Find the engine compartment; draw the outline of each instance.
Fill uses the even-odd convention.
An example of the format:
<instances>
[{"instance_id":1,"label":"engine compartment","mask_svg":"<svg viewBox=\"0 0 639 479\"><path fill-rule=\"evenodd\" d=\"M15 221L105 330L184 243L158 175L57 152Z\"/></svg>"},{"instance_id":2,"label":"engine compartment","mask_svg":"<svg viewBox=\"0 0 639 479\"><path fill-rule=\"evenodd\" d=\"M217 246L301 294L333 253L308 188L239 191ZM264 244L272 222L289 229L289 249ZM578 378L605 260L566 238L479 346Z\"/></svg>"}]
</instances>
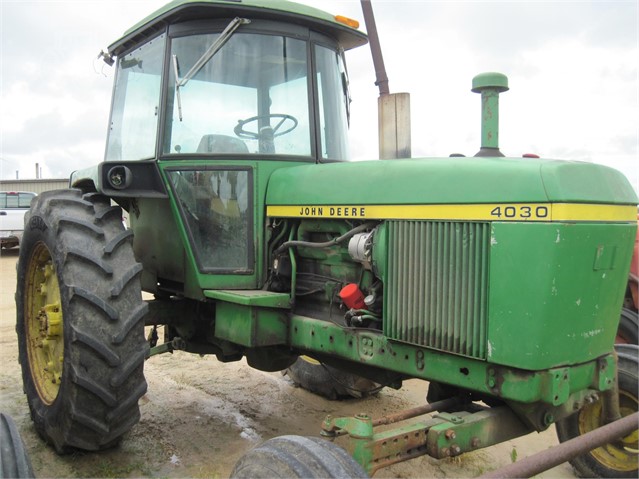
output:
<instances>
[{"instance_id":1,"label":"engine compartment","mask_svg":"<svg viewBox=\"0 0 639 479\"><path fill-rule=\"evenodd\" d=\"M271 258L267 287L270 291L291 292L294 298L293 313L333 322L346 327L368 328L382 331L383 284L373 267L372 245L378 222L348 222L336 220L304 220L297 222L274 220L271 225L273 239L270 244ZM291 238L283 242L281 238Z\"/></svg>"}]
</instances>

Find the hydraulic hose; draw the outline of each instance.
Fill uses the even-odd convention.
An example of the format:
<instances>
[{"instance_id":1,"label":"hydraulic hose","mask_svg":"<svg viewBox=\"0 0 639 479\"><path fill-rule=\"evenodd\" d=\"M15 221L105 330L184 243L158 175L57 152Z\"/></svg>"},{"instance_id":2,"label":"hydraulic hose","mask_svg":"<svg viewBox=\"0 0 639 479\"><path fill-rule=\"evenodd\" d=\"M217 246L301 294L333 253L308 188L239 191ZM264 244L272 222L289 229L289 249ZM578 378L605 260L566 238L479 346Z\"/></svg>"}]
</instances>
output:
<instances>
[{"instance_id":1,"label":"hydraulic hose","mask_svg":"<svg viewBox=\"0 0 639 479\"><path fill-rule=\"evenodd\" d=\"M291 240L284 243L275 250L274 254L277 255L289 248L293 247L302 246L312 248L325 248L339 244L349 239L354 235L373 227L376 223L365 223L354 228L341 236L340 236L329 241L317 243L299 240Z\"/></svg>"}]
</instances>

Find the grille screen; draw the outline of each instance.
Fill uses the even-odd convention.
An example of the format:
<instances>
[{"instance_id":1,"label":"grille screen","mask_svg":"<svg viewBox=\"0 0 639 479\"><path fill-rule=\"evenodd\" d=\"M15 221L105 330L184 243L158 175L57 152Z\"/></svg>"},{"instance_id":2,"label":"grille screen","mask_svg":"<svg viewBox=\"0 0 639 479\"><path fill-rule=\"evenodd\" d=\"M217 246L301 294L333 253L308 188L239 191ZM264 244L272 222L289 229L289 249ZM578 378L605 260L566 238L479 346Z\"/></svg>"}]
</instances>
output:
<instances>
[{"instance_id":1,"label":"grille screen","mask_svg":"<svg viewBox=\"0 0 639 479\"><path fill-rule=\"evenodd\" d=\"M486 357L488 258L490 238L490 225L485 223L418 221L389 221L388 225L389 239L388 272L384 332L389 338L482 359Z\"/></svg>"}]
</instances>

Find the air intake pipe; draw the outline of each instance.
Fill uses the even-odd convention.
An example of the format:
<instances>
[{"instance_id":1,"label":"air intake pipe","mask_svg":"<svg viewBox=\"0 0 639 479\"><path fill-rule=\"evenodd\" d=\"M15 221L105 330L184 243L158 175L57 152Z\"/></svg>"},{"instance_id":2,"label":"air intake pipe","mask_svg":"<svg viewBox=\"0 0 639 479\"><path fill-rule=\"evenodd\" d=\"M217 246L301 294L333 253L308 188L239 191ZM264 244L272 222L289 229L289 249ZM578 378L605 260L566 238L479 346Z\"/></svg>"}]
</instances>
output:
<instances>
[{"instance_id":1,"label":"air intake pipe","mask_svg":"<svg viewBox=\"0 0 639 479\"><path fill-rule=\"evenodd\" d=\"M481 93L481 149L473 156L480 157L503 157L504 155L500 152L498 144L499 136L499 94L509 90L507 77L500 73L488 72L479 74L473 78L471 91L477 93Z\"/></svg>"}]
</instances>

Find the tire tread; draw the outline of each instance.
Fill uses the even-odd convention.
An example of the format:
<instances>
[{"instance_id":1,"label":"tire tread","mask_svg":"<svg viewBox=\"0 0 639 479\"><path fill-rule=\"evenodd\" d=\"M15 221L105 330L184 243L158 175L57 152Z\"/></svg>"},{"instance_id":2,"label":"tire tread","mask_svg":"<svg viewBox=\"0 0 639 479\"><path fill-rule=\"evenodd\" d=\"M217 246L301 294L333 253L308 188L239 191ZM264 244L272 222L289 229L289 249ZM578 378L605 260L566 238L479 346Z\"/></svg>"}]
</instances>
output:
<instances>
[{"instance_id":1,"label":"tire tread","mask_svg":"<svg viewBox=\"0 0 639 479\"><path fill-rule=\"evenodd\" d=\"M136 262L132 246L133 233L123 227L120 208L112 206L109 199L96 193L83 194L80 190L61 190L39 194L26 217L34 227L24 229L25 250L21 251L18 266L18 292L25 289L30 253L36 245L44 243L55 265L61 295L65 341L62 381L57 398L49 405L41 400L33 382L23 333L25 305L22 295L17 293L20 355L26 392L36 431L60 453L69 452L75 448L97 450L114 446L139 421L140 415L138 402L147 389L143 368L149 346L144 335L144 316L149 308L141 298L140 275L143 267Z\"/></svg>"}]
</instances>

